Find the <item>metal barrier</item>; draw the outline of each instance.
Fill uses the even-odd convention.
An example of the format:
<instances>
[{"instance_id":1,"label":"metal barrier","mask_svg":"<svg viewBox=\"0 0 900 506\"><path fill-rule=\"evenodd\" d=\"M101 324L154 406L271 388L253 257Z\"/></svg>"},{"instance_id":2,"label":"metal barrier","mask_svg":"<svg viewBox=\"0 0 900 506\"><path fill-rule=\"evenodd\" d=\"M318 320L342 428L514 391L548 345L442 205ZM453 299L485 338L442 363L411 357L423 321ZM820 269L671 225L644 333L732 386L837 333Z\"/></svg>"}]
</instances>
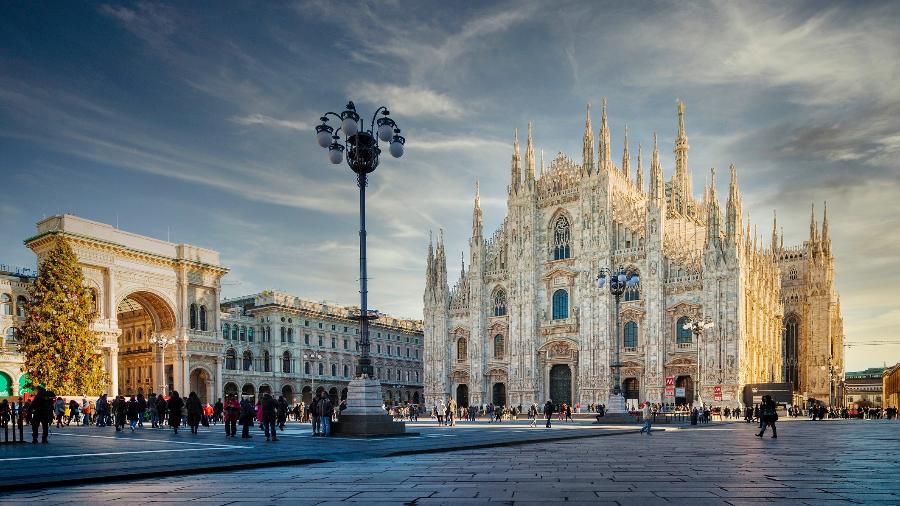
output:
<instances>
[{"instance_id":1,"label":"metal barrier","mask_svg":"<svg viewBox=\"0 0 900 506\"><path fill-rule=\"evenodd\" d=\"M3 438L2 443L24 443L24 422L25 414L21 398L17 403L9 403L10 411L3 421ZM10 424L12 427L10 431Z\"/></svg>"}]
</instances>

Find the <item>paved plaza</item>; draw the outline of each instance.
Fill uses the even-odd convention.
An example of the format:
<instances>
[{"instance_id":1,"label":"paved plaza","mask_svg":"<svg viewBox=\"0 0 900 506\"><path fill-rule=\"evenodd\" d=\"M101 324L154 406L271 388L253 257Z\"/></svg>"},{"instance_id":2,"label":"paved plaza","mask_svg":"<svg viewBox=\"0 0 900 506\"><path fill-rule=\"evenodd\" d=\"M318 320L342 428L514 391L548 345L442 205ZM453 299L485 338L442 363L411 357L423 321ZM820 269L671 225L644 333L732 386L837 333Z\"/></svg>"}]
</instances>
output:
<instances>
[{"instance_id":1,"label":"paved plaza","mask_svg":"<svg viewBox=\"0 0 900 506\"><path fill-rule=\"evenodd\" d=\"M379 458L371 448L382 442L291 438L284 440L298 452L312 445L325 463L119 481L6 493L0 500L2 504L97 502L143 503L154 502L325 504L344 501L395 504L544 504L562 502L593 504L753 504L757 503L824 504L860 503L900 504L900 423L884 421L812 421L780 422L779 439L754 437L755 425L737 422L685 428L671 427L647 437L619 430L617 435L553 441L540 440L550 434L612 434L618 431L580 426L530 432L534 442L509 446ZM427 447L435 440L453 440L459 445L490 438L499 442L525 428L482 425L468 428L443 429L421 425L422 437L394 441L400 448ZM45 466L61 477L82 457L74 456L63 460L52 459ZM189 452L197 461L220 460L231 449ZM140 461L170 458L136 451L119 464L126 467ZM254 453L269 451L256 442L250 444ZM450 436L426 437L441 432ZM15 467L4 461L4 469Z\"/></svg>"}]
</instances>

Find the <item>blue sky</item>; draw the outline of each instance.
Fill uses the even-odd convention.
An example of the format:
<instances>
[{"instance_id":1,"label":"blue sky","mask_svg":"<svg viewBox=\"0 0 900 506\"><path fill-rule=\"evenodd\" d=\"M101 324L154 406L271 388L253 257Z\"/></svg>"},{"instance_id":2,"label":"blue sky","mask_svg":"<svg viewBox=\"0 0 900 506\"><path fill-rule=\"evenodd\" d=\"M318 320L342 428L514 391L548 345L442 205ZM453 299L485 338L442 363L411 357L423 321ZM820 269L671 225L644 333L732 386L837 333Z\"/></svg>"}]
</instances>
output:
<instances>
[{"instance_id":1,"label":"blue sky","mask_svg":"<svg viewBox=\"0 0 900 506\"><path fill-rule=\"evenodd\" d=\"M357 208L354 180L346 166L330 166L311 129L323 111L340 109L349 97L368 114L384 102L407 135L407 153L401 160L386 159L370 181L370 270L372 305L391 313L420 318L427 231L443 227L454 280L470 229L473 184L480 179L486 229L494 229L503 217L513 129L534 121L535 141L551 159L559 150L579 160L585 103L608 99L615 157L621 158L622 130L627 122L632 153L659 131L665 175L671 175L676 98L686 101L690 159L698 194L707 169L737 164L746 208L767 238L775 208L790 245L808 236L809 205L827 200L848 341L898 338L900 287L900 85L900 6L889 2L749 2L515 2L367 2L339 10L335 2L195 2L169 3L5 2L0 8L0 172L5 190L0 201L0 263L32 266L35 258L22 244L41 217L66 211L150 236L217 249L230 271L223 292L228 297L273 287L313 299L356 303ZM854 369L900 360L900 346L849 348L848 367Z\"/></svg>"}]
</instances>

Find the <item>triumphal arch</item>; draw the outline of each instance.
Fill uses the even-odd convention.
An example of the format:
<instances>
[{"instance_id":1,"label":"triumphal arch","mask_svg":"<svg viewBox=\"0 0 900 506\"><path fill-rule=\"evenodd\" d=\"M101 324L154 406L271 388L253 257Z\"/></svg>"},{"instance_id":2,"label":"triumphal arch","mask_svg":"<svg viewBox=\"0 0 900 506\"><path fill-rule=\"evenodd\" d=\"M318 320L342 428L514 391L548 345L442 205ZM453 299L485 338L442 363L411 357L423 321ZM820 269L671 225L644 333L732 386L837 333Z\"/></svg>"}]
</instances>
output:
<instances>
[{"instance_id":1,"label":"triumphal arch","mask_svg":"<svg viewBox=\"0 0 900 506\"><path fill-rule=\"evenodd\" d=\"M112 226L71 215L56 215L37 223L37 234L24 242L36 253L39 266L59 238L68 240L76 254L92 296L96 317L93 327L101 337L101 346L110 380L109 394L167 393L174 389L184 395L195 390L203 401L214 402L216 393L222 391L222 343L216 336L219 325L219 301L220 279L228 270L220 265L218 252L186 244L177 244L122 231Z\"/></svg>"}]
</instances>

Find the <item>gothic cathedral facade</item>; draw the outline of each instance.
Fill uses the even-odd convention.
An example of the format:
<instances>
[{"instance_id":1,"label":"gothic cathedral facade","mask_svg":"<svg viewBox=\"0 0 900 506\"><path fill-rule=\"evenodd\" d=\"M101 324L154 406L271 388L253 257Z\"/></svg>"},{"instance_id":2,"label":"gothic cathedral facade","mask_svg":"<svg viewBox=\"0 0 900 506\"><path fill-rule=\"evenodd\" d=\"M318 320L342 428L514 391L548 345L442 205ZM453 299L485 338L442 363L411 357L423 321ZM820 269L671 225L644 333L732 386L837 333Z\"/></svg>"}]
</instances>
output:
<instances>
[{"instance_id":1,"label":"gothic cathedral facade","mask_svg":"<svg viewBox=\"0 0 900 506\"><path fill-rule=\"evenodd\" d=\"M613 384L616 345L620 346L619 368L623 393L630 406L642 401L690 403L698 392L706 403L740 405L744 385L794 380L794 391L825 400L829 394L827 376L842 373L843 334L833 281L833 263L825 218L820 235L814 221L809 242L794 248L784 248L783 241L764 247L749 223L745 226L736 169L731 166L729 191L724 211L717 196L714 169L700 201L693 195L683 103L679 103L674 175L665 182L655 136L647 180L640 145L633 174L626 128L622 165L613 163L605 102L595 158L590 111L588 107L581 164L559 153L545 169L542 153L538 171L530 125L523 161L517 136L514 142L506 219L492 235L484 237L479 192L476 186L468 267L452 287L448 282L443 238L428 247L424 302L425 342L425 398L428 405L453 398L461 405L539 405L547 399L574 404L606 403ZM594 283L602 267L637 274L641 281L621 296L619 336L615 333L615 297ZM685 329L687 323L708 320L714 325L698 336Z\"/></svg>"}]
</instances>

